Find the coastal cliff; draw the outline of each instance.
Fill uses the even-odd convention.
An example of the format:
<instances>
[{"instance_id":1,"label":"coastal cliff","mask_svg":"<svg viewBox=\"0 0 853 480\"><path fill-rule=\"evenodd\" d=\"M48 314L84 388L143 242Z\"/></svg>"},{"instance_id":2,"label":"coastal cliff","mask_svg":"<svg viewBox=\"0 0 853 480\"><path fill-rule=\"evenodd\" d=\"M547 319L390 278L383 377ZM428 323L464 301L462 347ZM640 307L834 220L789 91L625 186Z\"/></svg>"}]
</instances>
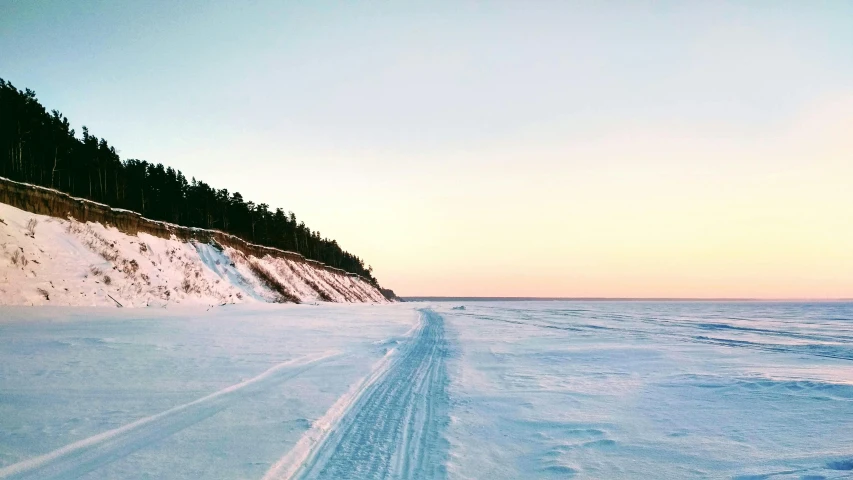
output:
<instances>
[{"instance_id":1,"label":"coastal cliff","mask_svg":"<svg viewBox=\"0 0 853 480\"><path fill-rule=\"evenodd\" d=\"M198 301L204 303L238 303L242 301L298 302L313 301L349 302L385 302L395 300L393 293L358 275L306 258L300 254L254 244L222 231L185 227L146 218L137 213L74 197L56 190L0 178L0 220L0 231L6 231L0 252L0 269L6 277L0 279L0 304L41 303L61 304L65 295L54 295L55 300L47 300L44 286L33 287L33 292L24 292L25 285L39 283L25 280L38 277L34 264L20 265L21 258L43 252L41 260L32 257L40 267L51 262L44 252L55 250L56 242L63 244L75 243L94 254L87 265L66 265L69 259L53 264L46 274L75 268L84 270L80 275L91 276L92 271L114 271L107 284L99 283L104 291L95 303L123 304L116 295L135 305L145 298L147 304L158 302ZM155 287L151 274L139 274L140 265L154 264L162 281ZM182 272L169 281L170 275L160 275L167 268L181 268ZM26 274L24 279L13 278L18 269ZM159 246L163 250L156 259L150 256ZM11 261L15 251L20 251L17 262ZM124 276L125 286L114 278ZM114 285L115 295L106 293Z\"/></svg>"}]
</instances>

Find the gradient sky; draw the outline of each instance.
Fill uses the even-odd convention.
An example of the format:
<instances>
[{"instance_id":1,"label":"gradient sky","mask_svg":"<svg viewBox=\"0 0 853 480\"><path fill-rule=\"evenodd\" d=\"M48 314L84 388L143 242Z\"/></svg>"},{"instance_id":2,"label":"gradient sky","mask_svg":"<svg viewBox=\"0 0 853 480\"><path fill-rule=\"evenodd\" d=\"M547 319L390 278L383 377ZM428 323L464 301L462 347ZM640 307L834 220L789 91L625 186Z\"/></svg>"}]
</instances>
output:
<instances>
[{"instance_id":1,"label":"gradient sky","mask_svg":"<svg viewBox=\"0 0 853 480\"><path fill-rule=\"evenodd\" d=\"M279 1L35 2L0 0L0 77L36 91L42 103L67 115L79 132L82 124L117 147L123 157L160 162L260 203L283 207L373 266L381 283L404 295L833 298L853 295L853 1L753 2L283 2Z\"/></svg>"}]
</instances>

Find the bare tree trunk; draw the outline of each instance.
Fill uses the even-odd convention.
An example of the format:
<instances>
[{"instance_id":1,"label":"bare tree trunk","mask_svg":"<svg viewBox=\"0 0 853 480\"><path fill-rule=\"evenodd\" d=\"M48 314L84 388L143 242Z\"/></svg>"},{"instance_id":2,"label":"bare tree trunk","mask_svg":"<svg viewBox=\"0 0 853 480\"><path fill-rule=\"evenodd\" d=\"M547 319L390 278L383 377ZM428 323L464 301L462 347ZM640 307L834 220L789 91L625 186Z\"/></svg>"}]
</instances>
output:
<instances>
[{"instance_id":1,"label":"bare tree trunk","mask_svg":"<svg viewBox=\"0 0 853 480\"><path fill-rule=\"evenodd\" d=\"M51 175L51 188L54 188L54 184L55 174L57 166L58 156L58 147L55 147L54 163Z\"/></svg>"}]
</instances>

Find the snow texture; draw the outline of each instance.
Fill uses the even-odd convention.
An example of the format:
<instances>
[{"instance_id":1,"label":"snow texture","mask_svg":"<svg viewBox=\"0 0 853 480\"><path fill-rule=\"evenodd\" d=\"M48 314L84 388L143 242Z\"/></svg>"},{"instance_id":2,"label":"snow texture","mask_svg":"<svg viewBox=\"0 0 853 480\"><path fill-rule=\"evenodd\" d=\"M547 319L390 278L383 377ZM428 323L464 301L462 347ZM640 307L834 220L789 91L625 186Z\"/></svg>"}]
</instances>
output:
<instances>
[{"instance_id":1,"label":"snow texture","mask_svg":"<svg viewBox=\"0 0 853 480\"><path fill-rule=\"evenodd\" d=\"M448 477L469 479L568 478L603 479L686 478L783 479L851 478L853 454L853 303L565 302L465 303L466 311L440 309L459 352L448 364L452 410L447 436L451 444Z\"/></svg>"},{"instance_id":2,"label":"snow texture","mask_svg":"<svg viewBox=\"0 0 853 480\"><path fill-rule=\"evenodd\" d=\"M252 302L355 302L388 303L376 287L360 278L316 267L309 263L266 255L262 258L246 255L232 248L161 238L143 233L131 236L97 223L84 223L28 213L5 204L0 204L0 305L59 305L139 307L178 304L215 305ZM267 272L267 278L259 276L258 272Z\"/></svg>"},{"instance_id":3,"label":"snow texture","mask_svg":"<svg viewBox=\"0 0 853 480\"><path fill-rule=\"evenodd\" d=\"M119 309L36 307L0 307L0 479L329 479L430 479L655 478L822 479L850 478L853 466L853 305L849 303L553 302L471 302L447 304L338 305L271 305L258 303L217 308Z\"/></svg>"}]
</instances>

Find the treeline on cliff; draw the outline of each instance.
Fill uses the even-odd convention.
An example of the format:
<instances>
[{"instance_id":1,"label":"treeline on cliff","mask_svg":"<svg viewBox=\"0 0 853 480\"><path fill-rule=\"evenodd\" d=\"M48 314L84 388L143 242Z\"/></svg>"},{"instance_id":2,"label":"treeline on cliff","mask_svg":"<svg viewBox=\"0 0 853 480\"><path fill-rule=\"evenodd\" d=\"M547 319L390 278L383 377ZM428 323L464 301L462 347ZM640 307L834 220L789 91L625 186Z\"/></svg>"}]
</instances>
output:
<instances>
[{"instance_id":1,"label":"treeline on cliff","mask_svg":"<svg viewBox=\"0 0 853 480\"><path fill-rule=\"evenodd\" d=\"M245 200L240 193L216 188L194 178L188 180L181 171L136 159L122 160L115 149L104 139L92 135L84 125L80 139L66 117L56 110L48 112L31 89L20 90L0 77L0 176L15 180L52 188L114 207L135 211L146 217L192 227L221 230L255 243L300 253L306 257L374 280L371 269L360 258L343 250L335 240L323 238L319 232L311 230L292 213L279 208L271 210L269 205Z\"/></svg>"}]
</instances>

